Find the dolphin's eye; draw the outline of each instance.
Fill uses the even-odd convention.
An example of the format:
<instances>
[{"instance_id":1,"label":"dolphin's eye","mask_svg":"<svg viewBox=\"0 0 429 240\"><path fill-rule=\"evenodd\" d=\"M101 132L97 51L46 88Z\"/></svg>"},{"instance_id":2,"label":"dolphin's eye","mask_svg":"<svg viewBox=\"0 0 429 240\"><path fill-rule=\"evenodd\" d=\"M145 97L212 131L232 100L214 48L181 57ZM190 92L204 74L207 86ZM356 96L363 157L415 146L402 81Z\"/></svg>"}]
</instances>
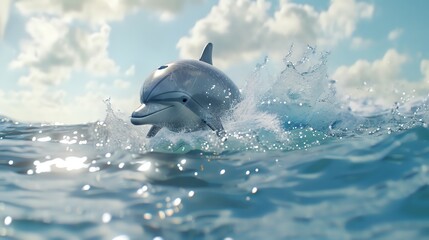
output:
<instances>
[{"instance_id":1,"label":"dolphin's eye","mask_svg":"<svg viewBox=\"0 0 429 240\"><path fill-rule=\"evenodd\" d=\"M158 70L160 70L164 69L168 67L167 65L163 65L159 67Z\"/></svg>"},{"instance_id":2,"label":"dolphin's eye","mask_svg":"<svg viewBox=\"0 0 429 240\"><path fill-rule=\"evenodd\" d=\"M182 100L183 103L185 103L189 100L185 97L183 97Z\"/></svg>"}]
</instances>

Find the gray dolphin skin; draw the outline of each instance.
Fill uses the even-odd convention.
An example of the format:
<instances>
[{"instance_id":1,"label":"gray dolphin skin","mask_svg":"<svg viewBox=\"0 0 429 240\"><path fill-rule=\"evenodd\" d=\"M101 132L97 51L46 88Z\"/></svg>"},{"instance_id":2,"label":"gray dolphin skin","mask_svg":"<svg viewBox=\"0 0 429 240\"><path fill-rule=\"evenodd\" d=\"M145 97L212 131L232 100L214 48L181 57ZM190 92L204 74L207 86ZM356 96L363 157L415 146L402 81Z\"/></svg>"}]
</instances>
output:
<instances>
[{"instance_id":1,"label":"gray dolphin skin","mask_svg":"<svg viewBox=\"0 0 429 240\"><path fill-rule=\"evenodd\" d=\"M142 105L131 114L131 123L135 125L143 125L148 124L153 125L149 131L146 137L153 137L164 127L174 132L189 132L211 128L220 137L224 137L224 129L220 118L223 116L241 100L240 92L236 85L222 72L212 65L212 55L213 43L208 43L204 49L200 60L181 60L161 66L150 75L145 81L141 89L140 96L140 101Z\"/></svg>"}]
</instances>

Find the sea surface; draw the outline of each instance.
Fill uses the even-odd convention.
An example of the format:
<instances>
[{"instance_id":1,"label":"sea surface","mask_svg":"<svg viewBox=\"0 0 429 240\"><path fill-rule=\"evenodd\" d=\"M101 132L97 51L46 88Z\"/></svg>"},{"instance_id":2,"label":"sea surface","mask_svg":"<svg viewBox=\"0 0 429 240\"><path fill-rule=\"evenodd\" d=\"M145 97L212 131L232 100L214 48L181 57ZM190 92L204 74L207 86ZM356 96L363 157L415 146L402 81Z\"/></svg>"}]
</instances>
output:
<instances>
[{"instance_id":1,"label":"sea surface","mask_svg":"<svg viewBox=\"0 0 429 240\"><path fill-rule=\"evenodd\" d=\"M129 122L129 113L120 112L106 99L106 117L101 121L76 125L19 122L6 116L0 116L0 239L112 239L116 240L137 239L342 239L429 239L429 130L426 124L429 120L428 99L413 100L408 96L388 107L373 106L365 99L345 99L338 96L335 81L329 78L326 70L327 54L309 47L303 57L296 61L286 54L284 67L279 71L272 69L268 58L255 67L242 91L244 100L223 119L228 138L225 142L209 130L190 133L174 133L162 129L155 138L145 139L148 127L134 127ZM351 110L347 101L359 103L363 110Z\"/></svg>"}]
</instances>

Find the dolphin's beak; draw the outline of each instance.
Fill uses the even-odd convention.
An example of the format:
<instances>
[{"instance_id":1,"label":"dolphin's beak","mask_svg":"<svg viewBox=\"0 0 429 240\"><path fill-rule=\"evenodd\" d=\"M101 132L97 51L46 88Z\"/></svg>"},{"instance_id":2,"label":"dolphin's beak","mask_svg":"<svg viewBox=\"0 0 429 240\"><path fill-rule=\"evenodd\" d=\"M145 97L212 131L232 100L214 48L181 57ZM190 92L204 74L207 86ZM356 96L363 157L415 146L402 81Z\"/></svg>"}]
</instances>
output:
<instances>
[{"instance_id":1,"label":"dolphin's beak","mask_svg":"<svg viewBox=\"0 0 429 240\"><path fill-rule=\"evenodd\" d=\"M131 118L131 123L135 125L152 124L154 123L153 119L157 113L169 108L173 106L155 103L149 103L147 104L143 104L132 113Z\"/></svg>"}]
</instances>

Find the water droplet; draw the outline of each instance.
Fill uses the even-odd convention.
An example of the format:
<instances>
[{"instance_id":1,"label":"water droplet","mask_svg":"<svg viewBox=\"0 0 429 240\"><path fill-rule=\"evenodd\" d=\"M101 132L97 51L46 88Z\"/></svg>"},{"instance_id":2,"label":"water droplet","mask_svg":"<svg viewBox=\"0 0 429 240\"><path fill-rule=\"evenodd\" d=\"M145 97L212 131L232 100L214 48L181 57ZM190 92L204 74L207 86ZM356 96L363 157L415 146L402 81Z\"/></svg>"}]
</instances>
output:
<instances>
[{"instance_id":1,"label":"water droplet","mask_svg":"<svg viewBox=\"0 0 429 240\"><path fill-rule=\"evenodd\" d=\"M102 221L103 223L107 223L110 222L112 217L110 213L103 213L102 217Z\"/></svg>"},{"instance_id":2,"label":"water droplet","mask_svg":"<svg viewBox=\"0 0 429 240\"><path fill-rule=\"evenodd\" d=\"M47 136L48 137L42 137L37 139L37 141L42 142L46 142L51 141L51 137Z\"/></svg>"},{"instance_id":3,"label":"water droplet","mask_svg":"<svg viewBox=\"0 0 429 240\"><path fill-rule=\"evenodd\" d=\"M166 216L164 212L163 211L159 211L158 214L159 218L161 219L165 219Z\"/></svg>"},{"instance_id":4,"label":"water droplet","mask_svg":"<svg viewBox=\"0 0 429 240\"><path fill-rule=\"evenodd\" d=\"M173 202L174 207L175 206L179 206L181 203L181 199L180 198L176 198Z\"/></svg>"},{"instance_id":5,"label":"water droplet","mask_svg":"<svg viewBox=\"0 0 429 240\"><path fill-rule=\"evenodd\" d=\"M189 197L191 198L192 197L196 194L195 193L194 191L189 191L188 196Z\"/></svg>"},{"instance_id":6,"label":"water droplet","mask_svg":"<svg viewBox=\"0 0 429 240\"><path fill-rule=\"evenodd\" d=\"M115 237L111 240L129 240L130 238L126 235L120 235Z\"/></svg>"},{"instance_id":7,"label":"water droplet","mask_svg":"<svg viewBox=\"0 0 429 240\"><path fill-rule=\"evenodd\" d=\"M152 163L148 161L145 162L136 170L141 171L148 171L151 167Z\"/></svg>"},{"instance_id":8,"label":"water droplet","mask_svg":"<svg viewBox=\"0 0 429 240\"><path fill-rule=\"evenodd\" d=\"M11 216L6 216L4 220L4 224L7 226L11 224L13 220Z\"/></svg>"},{"instance_id":9,"label":"water droplet","mask_svg":"<svg viewBox=\"0 0 429 240\"><path fill-rule=\"evenodd\" d=\"M174 210L172 209L169 209L165 210L166 215L170 217L171 216L174 214Z\"/></svg>"},{"instance_id":10,"label":"water droplet","mask_svg":"<svg viewBox=\"0 0 429 240\"><path fill-rule=\"evenodd\" d=\"M147 220L151 220L152 218L152 214L148 213L145 213L143 216L143 218Z\"/></svg>"}]
</instances>

